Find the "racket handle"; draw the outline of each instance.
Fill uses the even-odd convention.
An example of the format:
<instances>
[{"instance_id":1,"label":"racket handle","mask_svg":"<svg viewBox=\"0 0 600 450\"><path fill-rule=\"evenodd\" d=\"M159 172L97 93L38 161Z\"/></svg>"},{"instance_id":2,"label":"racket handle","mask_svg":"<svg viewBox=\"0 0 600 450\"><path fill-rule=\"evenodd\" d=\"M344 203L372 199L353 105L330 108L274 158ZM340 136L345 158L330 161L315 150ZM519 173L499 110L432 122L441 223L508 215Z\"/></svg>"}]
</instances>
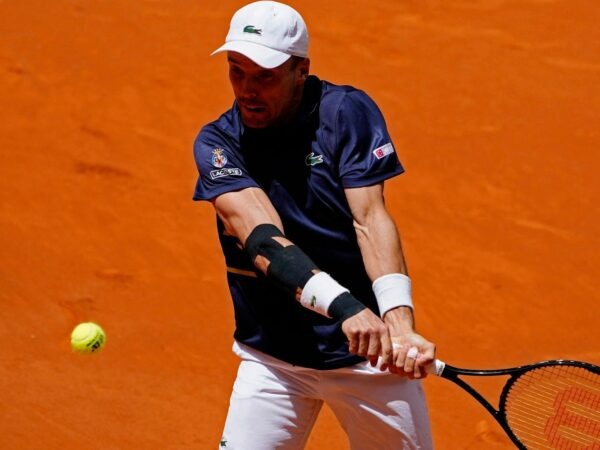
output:
<instances>
[{"instance_id":1,"label":"racket handle","mask_svg":"<svg viewBox=\"0 0 600 450\"><path fill-rule=\"evenodd\" d=\"M445 368L446 364L442 361L438 359L435 359L431 364L426 367L426 372L429 374L440 376L443 372Z\"/></svg>"}]
</instances>

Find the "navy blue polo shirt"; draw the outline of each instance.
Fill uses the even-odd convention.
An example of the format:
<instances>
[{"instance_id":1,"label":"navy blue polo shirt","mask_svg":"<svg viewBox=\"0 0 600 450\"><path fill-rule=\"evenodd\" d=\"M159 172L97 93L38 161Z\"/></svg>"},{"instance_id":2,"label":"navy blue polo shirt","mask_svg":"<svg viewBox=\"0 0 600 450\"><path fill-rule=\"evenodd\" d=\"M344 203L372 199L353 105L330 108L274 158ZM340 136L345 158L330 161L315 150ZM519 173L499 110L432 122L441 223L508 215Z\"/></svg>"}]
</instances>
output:
<instances>
[{"instance_id":1,"label":"navy blue polo shirt","mask_svg":"<svg viewBox=\"0 0 600 450\"><path fill-rule=\"evenodd\" d=\"M248 129L243 126L236 103L219 118L203 127L194 144L194 154L199 174L193 200L211 200L224 193L254 187L263 189L280 215L286 237L297 245L323 270L327 272L377 314L379 310L361 257L350 209L343 189L373 185L403 172L380 111L376 105L364 92L349 86L338 86L311 76L307 79L300 109L293 121L281 129ZM363 359L350 353L340 323L303 307L290 295L281 290L255 269L248 256L235 238L224 233L224 226L217 217L218 233L227 268L227 278L234 305L236 328L233 337L240 342L291 364L319 369L331 369L355 364Z\"/></svg>"}]
</instances>

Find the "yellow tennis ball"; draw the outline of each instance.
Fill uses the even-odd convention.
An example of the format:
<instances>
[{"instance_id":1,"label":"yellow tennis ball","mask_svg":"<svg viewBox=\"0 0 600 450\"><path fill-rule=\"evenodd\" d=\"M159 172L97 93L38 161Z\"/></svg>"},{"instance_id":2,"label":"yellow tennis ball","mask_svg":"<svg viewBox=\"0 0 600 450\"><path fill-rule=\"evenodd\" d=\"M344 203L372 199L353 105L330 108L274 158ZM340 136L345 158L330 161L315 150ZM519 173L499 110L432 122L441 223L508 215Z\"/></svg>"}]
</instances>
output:
<instances>
[{"instance_id":1,"label":"yellow tennis ball","mask_svg":"<svg viewBox=\"0 0 600 450\"><path fill-rule=\"evenodd\" d=\"M98 324L90 322L78 324L71 333L71 345L74 350L81 353L93 353L99 351L104 345L106 341L106 336L102 328Z\"/></svg>"}]
</instances>

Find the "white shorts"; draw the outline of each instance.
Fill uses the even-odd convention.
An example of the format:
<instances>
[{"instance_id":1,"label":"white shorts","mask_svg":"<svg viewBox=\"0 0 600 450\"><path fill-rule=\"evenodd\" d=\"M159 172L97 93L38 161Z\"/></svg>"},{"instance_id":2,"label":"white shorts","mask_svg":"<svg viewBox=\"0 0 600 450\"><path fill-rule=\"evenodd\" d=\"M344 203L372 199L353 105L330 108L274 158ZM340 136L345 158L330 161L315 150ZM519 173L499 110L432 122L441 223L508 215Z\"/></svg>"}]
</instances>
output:
<instances>
[{"instance_id":1,"label":"white shorts","mask_svg":"<svg viewBox=\"0 0 600 450\"><path fill-rule=\"evenodd\" d=\"M219 450L240 450L303 449L323 403L327 403L348 435L352 450L428 450L433 448L425 397L420 382L384 372L366 362L350 367L332 370L318 370L294 366L243 345L235 342L232 350L242 359L234 385L223 435Z\"/></svg>"}]
</instances>

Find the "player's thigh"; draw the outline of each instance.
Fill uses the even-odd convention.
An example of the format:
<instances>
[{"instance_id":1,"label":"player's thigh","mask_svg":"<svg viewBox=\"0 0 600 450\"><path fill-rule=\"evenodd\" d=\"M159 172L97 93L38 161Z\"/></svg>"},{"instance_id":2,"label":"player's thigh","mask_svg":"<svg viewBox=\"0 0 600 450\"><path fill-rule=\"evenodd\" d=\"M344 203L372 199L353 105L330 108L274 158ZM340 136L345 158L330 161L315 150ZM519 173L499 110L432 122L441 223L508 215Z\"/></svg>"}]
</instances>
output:
<instances>
[{"instance_id":1,"label":"player's thigh","mask_svg":"<svg viewBox=\"0 0 600 450\"><path fill-rule=\"evenodd\" d=\"M427 450L432 449L431 433L425 396L420 382L408 380L392 374L370 373L368 369L357 374L347 374L336 381L337 388L325 399L348 435L352 450L367 450L375 448L379 450L410 450L414 449Z\"/></svg>"},{"instance_id":2,"label":"player's thigh","mask_svg":"<svg viewBox=\"0 0 600 450\"><path fill-rule=\"evenodd\" d=\"M322 401L311 397L303 390L303 380L284 371L252 361L242 361L234 385L220 448L231 450L260 450L281 449L290 450L303 449L322 405Z\"/></svg>"}]
</instances>

